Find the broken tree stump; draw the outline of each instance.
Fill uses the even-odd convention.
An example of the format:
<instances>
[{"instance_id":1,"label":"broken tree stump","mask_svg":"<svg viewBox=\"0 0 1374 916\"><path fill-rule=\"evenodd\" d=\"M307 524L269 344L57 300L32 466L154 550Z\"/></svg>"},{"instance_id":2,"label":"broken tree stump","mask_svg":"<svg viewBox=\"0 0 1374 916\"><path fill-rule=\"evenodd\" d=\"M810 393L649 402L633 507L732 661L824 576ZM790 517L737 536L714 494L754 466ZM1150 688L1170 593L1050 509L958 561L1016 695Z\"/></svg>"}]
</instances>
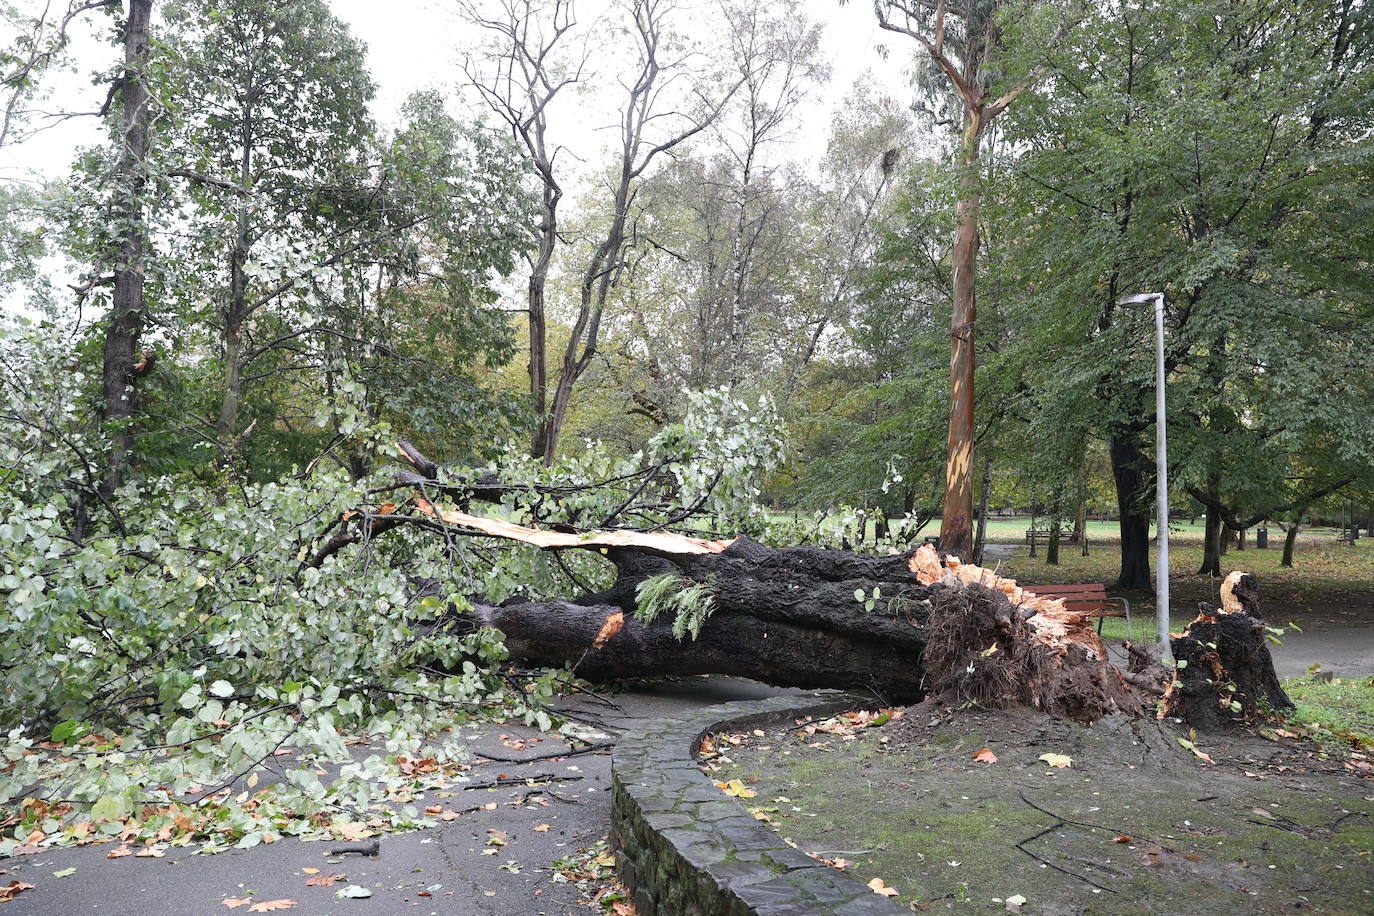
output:
<instances>
[{"instance_id":1,"label":"broken tree stump","mask_svg":"<svg viewBox=\"0 0 1374 916\"><path fill-rule=\"evenodd\" d=\"M1170 643L1176 663L1174 681L1166 690L1159 717L1178 716L1200 730L1214 730L1247 724L1263 716L1265 712L1293 707L1279 682L1269 648L1267 628L1259 607L1257 579L1251 574L1237 571L1229 574L1221 586L1221 607L1203 603L1199 615Z\"/></svg>"}]
</instances>

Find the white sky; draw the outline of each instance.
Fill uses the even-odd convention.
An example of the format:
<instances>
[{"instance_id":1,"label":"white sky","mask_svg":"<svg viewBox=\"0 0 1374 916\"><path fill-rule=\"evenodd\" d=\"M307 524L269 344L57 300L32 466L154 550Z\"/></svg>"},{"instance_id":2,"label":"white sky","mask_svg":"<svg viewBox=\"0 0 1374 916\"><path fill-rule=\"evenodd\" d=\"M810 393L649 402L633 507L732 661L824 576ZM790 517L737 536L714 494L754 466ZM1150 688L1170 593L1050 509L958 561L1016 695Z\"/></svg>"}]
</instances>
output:
<instances>
[{"instance_id":1,"label":"white sky","mask_svg":"<svg viewBox=\"0 0 1374 916\"><path fill-rule=\"evenodd\" d=\"M477 37L456 15L454 4L438 0L329 0L332 9L368 47L368 65L379 88L373 112L382 125L393 124L398 106L413 91L435 87L455 95L463 80L458 64L461 51ZM905 74L913 49L900 37L881 32L868 2L855 0L842 7L837 0L806 0L805 9L824 27L823 52L832 68L832 79L822 95L805 110L788 158L806 162L823 152L833 111L858 77L870 70L873 81L897 102L904 102L911 94ZM0 179L53 178L64 174L78 146L103 142L96 118L80 118L66 121L0 153ZM95 110L104 99L105 86L93 86L92 75L113 65L118 50L91 34L80 34L73 43L75 69L52 80L53 94L44 107L54 110ZM594 119L564 111L564 142L578 158L595 159L602 141ZM703 15L698 26L705 37L714 23ZM580 6L595 8L605 0L584 0ZM893 52L884 60L878 49L885 44ZM20 6L33 5L41 0L21 0ZM576 105L571 96L564 104Z\"/></svg>"}]
</instances>

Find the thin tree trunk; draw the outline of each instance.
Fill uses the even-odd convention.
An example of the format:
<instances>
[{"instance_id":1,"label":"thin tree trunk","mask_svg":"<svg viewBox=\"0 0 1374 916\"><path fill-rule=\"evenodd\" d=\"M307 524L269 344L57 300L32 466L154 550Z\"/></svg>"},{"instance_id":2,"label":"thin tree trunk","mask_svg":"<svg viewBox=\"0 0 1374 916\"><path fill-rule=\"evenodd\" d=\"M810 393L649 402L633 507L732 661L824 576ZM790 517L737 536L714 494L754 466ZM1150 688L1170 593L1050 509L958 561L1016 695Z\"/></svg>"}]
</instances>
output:
<instances>
[{"instance_id":1,"label":"thin tree trunk","mask_svg":"<svg viewBox=\"0 0 1374 916\"><path fill-rule=\"evenodd\" d=\"M1086 522L1086 502L1080 501L1077 507L1075 523L1075 532L1077 536L1081 551L1081 556L1086 557L1090 555L1089 552Z\"/></svg>"},{"instance_id":2,"label":"thin tree trunk","mask_svg":"<svg viewBox=\"0 0 1374 916\"><path fill-rule=\"evenodd\" d=\"M1150 573L1149 546L1150 511L1147 499L1148 487L1144 471L1146 462L1136 439L1136 434L1126 430L1117 430L1113 435L1109 449L1120 517L1121 553L1121 567L1116 587L1149 591L1153 585Z\"/></svg>"},{"instance_id":3,"label":"thin tree trunk","mask_svg":"<svg viewBox=\"0 0 1374 916\"><path fill-rule=\"evenodd\" d=\"M1293 565L1293 561L1296 539L1299 532L1300 526L1297 519L1287 528L1281 562L1281 566L1291 568Z\"/></svg>"},{"instance_id":4,"label":"thin tree trunk","mask_svg":"<svg viewBox=\"0 0 1374 916\"><path fill-rule=\"evenodd\" d=\"M978 214L980 202L977 169L983 120L983 110L966 108L962 158L961 198L956 208L957 226L952 250L951 385L946 481L940 537L943 550L957 556L970 556L972 550L974 407L976 293L975 282L978 242Z\"/></svg>"},{"instance_id":5,"label":"thin tree trunk","mask_svg":"<svg viewBox=\"0 0 1374 916\"><path fill-rule=\"evenodd\" d=\"M533 263L528 285L529 361L528 365L531 406L535 419L530 451L532 457L551 461L552 451L549 447L549 419L546 415L547 405L547 368L546 292L547 278L557 240L557 209L562 191L553 183L551 173L544 174L543 219L541 223L538 253Z\"/></svg>"},{"instance_id":6,"label":"thin tree trunk","mask_svg":"<svg viewBox=\"0 0 1374 916\"><path fill-rule=\"evenodd\" d=\"M233 465L238 441L237 427L242 398L243 326L248 314L248 290L246 265L250 256L251 228L248 200L240 200L236 220L234 244L230 253L230 286L222 339L224 389L216 427L216 436L220 449L221 465ZM239 182L242 188L250 188L252 183L252 157L254 138L254 111L251 103L245 103L240 113L242 119Z\"/></svg>"},{"instance_id":7,"label":"thin tree trunk","mask_svg":"<svg viewBox=\"0 0 1374 916\"><path fill-rule=\"evenodd\" d=\"M1227 524L1222 523L1218 544L1218 556L1224 556L1228 554L1233 536L1233 530Z\"/></svg>"},{"instance_id":8,"label":"thin tree trunk","mask_svg":"<svg viewBox=\"0 0 1374 916\"><path fill-rule=\"evenodd\" d=\"M136 373L138 346L146 315L144 293L146 230L143 198L147 183L146 165L150 128L150 99L145 76L149 53L149 25L153 0L129 0L124 36L126 65L120 83L123 129L119 138L120 186L115 207L122 227L109 323L103 344L101 418L109 429L110 451L108 463L99 487L106 498L122 484L131 462L134 438L131 420L137 408Z\"/></svg>"},{"instance_id":9,"label":"thin tree trunk","mask_svg":"<svg viewBox=\"0 0 1374 916\"><path fill-rule=\"evenodd\" d=\"M986 545L987 517L992 477L992 465L991 456L984 458L983 465L982 484L973 562L981 566Z\"/></svg>"},{"instance_id":10,"label":"thin tree trunk","mask_svg":"<svg viewBox=\"0 0 1374 916\"><path fill-rule=\"evenodd\" d=\"M1059 565L1059 552L1061 536L1061 525L1059 505L1057 500L1052 509L1051 522L1047 546L1045 562L1049 565Z\"/></svg>"}]
</instances>

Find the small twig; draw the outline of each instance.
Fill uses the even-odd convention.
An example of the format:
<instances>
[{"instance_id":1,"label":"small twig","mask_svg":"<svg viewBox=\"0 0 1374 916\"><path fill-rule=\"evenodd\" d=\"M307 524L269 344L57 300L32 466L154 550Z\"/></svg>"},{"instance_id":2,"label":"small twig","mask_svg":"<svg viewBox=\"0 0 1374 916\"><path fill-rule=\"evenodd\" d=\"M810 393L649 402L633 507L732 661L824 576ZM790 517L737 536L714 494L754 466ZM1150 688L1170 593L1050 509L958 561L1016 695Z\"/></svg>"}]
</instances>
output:
<instances>
[{"instance_id":1,"label":"small twig","mask_svg":"<svg viewBox=\"0 0 1374 916\"><path fill-rule=\"evenodd\" d=\"M518 763L525 763L546 760L555 760L589 753L593 753L614 748L616 742L612 741L590 745L586 747L572 750L551 752L532 756L519 758L488 754L480 751L474 752L474 757L495 762Z\"/></svg>"},{"instance_id":2,"label":"small twig","mask_svg":"<svg viewBox=\"0 0 1374 916\"><path fill-rule=\"evenodd\" d=\"M332 856L352 854L376 858L379 855L380 847L379 841L374 841L368 844L358 844L346 846L333 847L329 850L328 854Z\"/></svg>"}]
</instances>

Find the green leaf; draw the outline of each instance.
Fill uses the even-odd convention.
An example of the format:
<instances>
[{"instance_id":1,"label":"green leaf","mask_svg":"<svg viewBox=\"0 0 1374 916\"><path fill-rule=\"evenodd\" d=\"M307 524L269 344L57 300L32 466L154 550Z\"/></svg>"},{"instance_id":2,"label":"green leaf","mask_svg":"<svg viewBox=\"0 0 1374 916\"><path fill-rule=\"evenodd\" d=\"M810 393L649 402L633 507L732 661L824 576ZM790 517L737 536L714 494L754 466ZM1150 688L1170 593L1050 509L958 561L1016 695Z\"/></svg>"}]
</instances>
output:
<instances>
[{"instance_id":1,"label":"green leaf","mask_svg":"<svg viewBox=\"0 0 1374 916\"><path fill-rule=\"evenodd\" d=\"M212 695L223 698L233 695L234 687L230 682L223 680L216 680L210 686L209 691Z\"/></svg>"}]
</instances>

